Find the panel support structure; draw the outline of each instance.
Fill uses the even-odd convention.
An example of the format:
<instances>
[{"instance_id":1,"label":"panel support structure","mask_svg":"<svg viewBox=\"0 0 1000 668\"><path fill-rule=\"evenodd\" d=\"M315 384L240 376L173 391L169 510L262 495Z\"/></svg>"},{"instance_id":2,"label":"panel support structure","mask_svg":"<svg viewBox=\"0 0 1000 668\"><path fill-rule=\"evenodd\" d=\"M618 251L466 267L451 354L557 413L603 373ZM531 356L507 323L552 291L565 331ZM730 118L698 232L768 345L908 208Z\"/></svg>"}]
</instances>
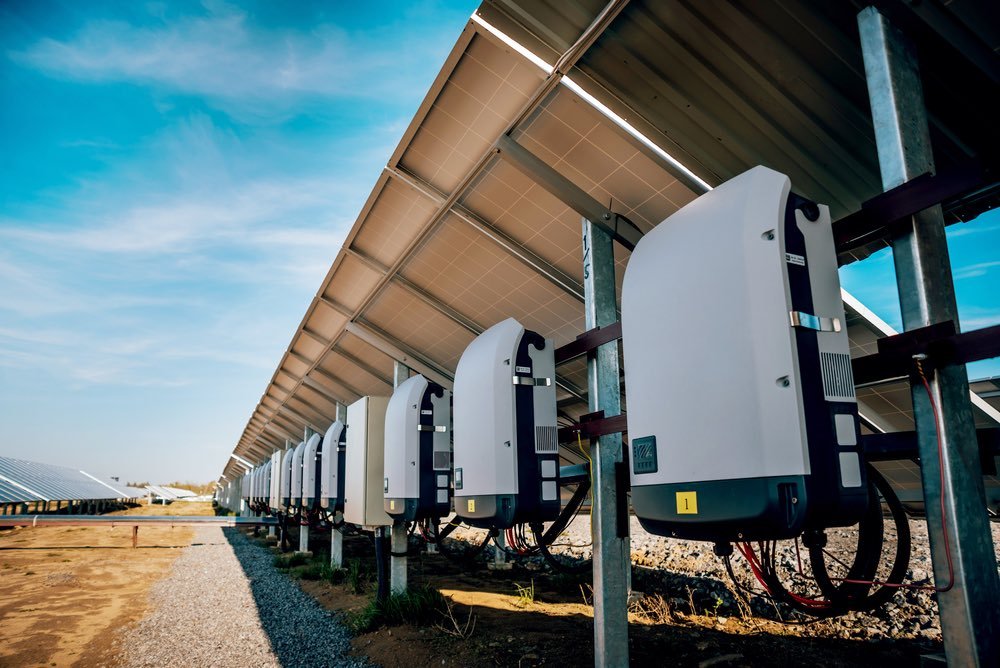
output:
<instances>
[{"instance_id":1,"label":"panel support structure","mask_svg":"<svg viewBox=\"0 0 1000 668\"><path fill-rule=\"evenodd\" d=\"M335 527L331 529L331 539L330 562L332 568L339 569L343 567L343 533ZM347 421L347 408L346 404L338 402L336 406L336 418L346 425ZM342 512L336 511L334 518L334 524L340 525L343 521L343 517ZM337 447L334 443L327 447Z\"/></svg>"},{"instance_id":2,"label":"panel support structure","mask_svg":"<svg viewBox=\"0 0 1000 668\"><path fill-rule=\"evenodd\" d=\"M406 349L402 343L377 330L371 325L353 321L344 326L346 331L369 344L395 360L403 363L446 388L451 389L453 385L453 376L442 370L434 364L422 359L412 351Z\"/></svg>"},{"instance_id":3,"label":"panel support structure","mask_svg":"<svg viewBox=\"0 0 1000 668\"><path fill-rule=\"evenodd\" d=\"M397 594L405 592L407 588L407 577L408 559L406 555L408 548L408 537L405 522L395 521L391 527L390 550L390 593ZM408 379L410 375L410 368L396 360L394 364L393 384L395 388Z\"/></svg>"},{"instance_id":4,"label":"panel support structure","mask_svg":"<svg viewBox=\"0 0 1000 668\"><path fill-rule=\"evenodd\" d=\"M627 603L631 564L629 539L619 536L618 515L619 491L617 487L616 465L623 461L622 434L617 433L602 436L591 442L593 467L592 478L592 503L595 665L601 667L627 666L629 662ZM614 250L612 238L604 228L584 218L582 222L586 329L611 325L618 320L617 311ZM618 415L621 411L619 344L616 340L605 344L588 354L588 399L591 412L603 410L606 416Z\"/></svg>"},{"instance_id":5,"label":"panel support structure","mask_svg":"<svg viewBox=\"0 0 1000 668\"><path fill-rule=\"evenodd\" d=\"M544 189L607 233L631 251L642 237L642 232L628 219L604 206L563 175L506 135L502 135L498 140L499 155L528 176Z\"/></svg>"},{"instance_id":6,"label":"panel support structure","mask_svg":"<svg viewBox=\"0 0 1000 668\"><path fill-rule=\"evenodd\" d=\"M948 365L927 376L933 403L919 380L911 387L921 463L923 490L936 585L946 588L954 575L952 588L938 593L938 604L948 664L966 666L1000 666L1000 589L988 519L978 447L969 400L967 371L964 365ZM887 190L935 169L916 55L912 43L872 6L857 15L883 186ZM958 323L957 308L940 205L913 215L911 225L893 237L892 246L904 329L908 330L950 320ZM953 567L949 569L948 549Z\"/></svg>"}]
</instances>

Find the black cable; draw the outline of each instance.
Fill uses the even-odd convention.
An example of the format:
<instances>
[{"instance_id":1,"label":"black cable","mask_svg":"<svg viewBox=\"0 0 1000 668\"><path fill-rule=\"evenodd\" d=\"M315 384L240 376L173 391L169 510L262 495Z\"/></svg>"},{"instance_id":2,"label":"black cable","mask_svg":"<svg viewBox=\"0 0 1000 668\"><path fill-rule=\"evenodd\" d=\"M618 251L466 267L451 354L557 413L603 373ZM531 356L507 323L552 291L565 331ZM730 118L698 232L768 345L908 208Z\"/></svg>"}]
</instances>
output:
<instances>
[{"instance_id":1,"label":"black cable","mask_svg":"<svg viewBox=\"0 0 1000 668\"><path fill-rule=\"evenodd\" d=\"M896 548L889 574L880 584L897 585L902 583L908 568L911 551L911 538L907 516L901 502L889 483L873 466L869 465L867 471L869 482L873 489L873 499L870 504L878 513L880 524L882 520L881 504L878 499L878 494L882 495L889 509L896 531ZM821 545L810 547L810 558L814 574L818 583L826 596L831 599L838 595L836 590L853 583L842 583L838 588L830 577L826 567L825 555ZM896 588L892 586L882 586L873 593L868 593L869 585L863 596L857 596L849 601L850 608L856 610L870 610L885 604L892 598ZM881 536L878 545L869 549L874 555L875 566L867 577L856 577L849 573L846 579L872 581L877 571L877 566L881 559L882 543ZM861 539L859 535L859 552Z\"/></svg>"},{"instance_id":2,"label":"black cable","mask_svg":"<svg viewBox=\"0 0 1000 668\"><path fill-rule=\"evenodd\" d=\"M376 603L381 604L387 600L389 593L389 586L387 562L388 560L386 546L386 539L381 529L377 529L375 533L375 554L377 570L377 580Z\"/></svg>"},{"instance_id":3,"label":"black cable","mask_svg":"<svg viewBox=\"0 0 1000 668\"><path fill-rule=\"evenodd\" d=\"M447 558L458 563L468 564L481 554L489 543L497 534L497 529L490 529L481 544L469 550L465 550L460 553L446 546L443 541L444 533L438 535L437 542L440 553ZM452 527L458 525L448 525Z\"/></svg>"},{"instance_id":4,"label":"black cable","mask_svg":"<svg viewBox=\"0 0 1000 668\"><path fill-rule=\"evenodd\" d=\"M582 561L573 565L564 564L556 559L550 552L542 534L542 527L540 523L533 523L531 528L535 536L536 544L538 549L547 563L558 571L571 574L578 574L584 572L592 567L592 560Z\"/></svg>"}]
</instances>

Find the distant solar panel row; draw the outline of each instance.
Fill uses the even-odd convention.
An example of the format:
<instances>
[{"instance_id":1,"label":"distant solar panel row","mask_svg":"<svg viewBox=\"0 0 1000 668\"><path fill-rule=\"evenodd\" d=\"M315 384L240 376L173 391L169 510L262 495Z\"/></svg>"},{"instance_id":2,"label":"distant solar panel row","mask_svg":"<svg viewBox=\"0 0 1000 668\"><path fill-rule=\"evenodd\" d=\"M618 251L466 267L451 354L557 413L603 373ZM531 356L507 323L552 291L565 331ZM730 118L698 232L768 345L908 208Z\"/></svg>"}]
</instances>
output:
<instances>
[{"instance_id":1,"label":"distant solar panel row","mask_svg":"<svg viewBox=\"0 0 1000 668\"><path fill-rule=\"evenodd\" d=\"M27 502L128 499L145 495L145 491L123 486L116 486L111 482L105 482L83 471L70 468L45 464L6 457L0 457L0 503L23 503Z\"/></svg>"},{"instance_id":2,"label":"distant solar panel row","mask_svg":"<svg viewBox=\"0 0 1000 668\"><path fill-rule=\"evenodd\" d=\"M150 485L148 485L143 493L150 493L156 497L171 500L190 498L197 496L193 491L174 487Z\"/></svg>"}]
</instances>

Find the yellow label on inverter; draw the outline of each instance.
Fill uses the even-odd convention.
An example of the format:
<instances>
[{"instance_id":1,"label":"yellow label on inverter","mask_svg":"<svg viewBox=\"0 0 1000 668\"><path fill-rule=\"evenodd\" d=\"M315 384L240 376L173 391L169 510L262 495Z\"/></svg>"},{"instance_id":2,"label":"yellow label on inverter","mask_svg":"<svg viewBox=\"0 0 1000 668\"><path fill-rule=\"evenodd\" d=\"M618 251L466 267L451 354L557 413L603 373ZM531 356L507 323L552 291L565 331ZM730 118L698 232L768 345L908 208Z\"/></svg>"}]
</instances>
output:
<instances>
[{"instance_id":1,"label":"yellow label on inverter","mask_svg":"<svg viewBox=\"0 0 1000 668\"><path fill-rule=\"evenodd\" d=\"M676 492L676 500L677 514L698 514L697 501L697 493L693 491L688 492Z\"/></svg>"},{"instance_id":2,"label":"yellow label on inverter","mask_svg":"<svg viewBox=\"0 0 1000 668\"><path fill-rule=\"evenodd\" d=\"M468 512L475 512L475 499L471 498L467 500L467 508Z\"/></svg>"},{"instance_id":3,"label":"yellow label on inverter","mask_svg":"<svg viewBox=\"0 0 1000 668\"><path fill-rule=\"evenodd\" d=\"M395 510L395 500L390 500L390 510Z\"/></svg>"}]
</instances>

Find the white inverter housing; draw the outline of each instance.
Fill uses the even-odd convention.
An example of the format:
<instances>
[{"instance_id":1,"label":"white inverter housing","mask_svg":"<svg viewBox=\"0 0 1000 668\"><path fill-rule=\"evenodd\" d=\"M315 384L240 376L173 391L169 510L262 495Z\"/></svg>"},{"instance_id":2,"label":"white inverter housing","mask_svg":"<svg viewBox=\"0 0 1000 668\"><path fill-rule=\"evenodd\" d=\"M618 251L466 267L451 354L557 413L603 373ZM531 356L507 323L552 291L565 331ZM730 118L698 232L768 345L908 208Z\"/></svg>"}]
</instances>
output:
<instances>
[{"instance_id":1,"label":"white inverter housing","mask_svg":"<svg viewBox=\"0 0 1000 668\"><path fill-rule=\"evenodd\" d=\"M258 481L255 487L255 501L261 506L267 505L269 498L269 485L271 462L268 460L259 467L260 473L258 477Z\"/></svg>"},{"instance_id":2,"label":"white inverter housing","mask_svg":"<svg viewBox=\"0 0 1000 668\"><path fill-rule=\"evenodd\" d=\"M323 439L320 463L320 506L324 509L334 512L343 510L344 488L344 474L347 428L342 421L336 420L328 429Z\"/></svg>"},{"instance_id":3,"label":"white inverter housing","mask_svg":"<svg viewBox=\"0 0 1000 668\"><path fill-rule=\"evenodd\" d=\"M455 512L466 522L474 526L507 528L519 523L554 520L560 511L554 344L511 318L492 326L476 338L462 354L455 374L454 395L454 464Z\"/></svg>"},{"instance_id":4,"label":"white inverter housing","mask_svg":"<svg viewBox=\"0 0 1000 668\"><path fill-rule=\"evenodd\" d=\"M283 460L283 450L276 450L271 454L270 461L270 476L268 490L268 505L271 511L275 511L279 508L280 496L280 492L281 464Z\"/></svg>"},{"instance_id":5,"label":"white inverter housing","mask_svg":"<svg viewBox=\"0 0 1000 668\"><path fill-rule=\"evenodd\" d=\"M629 259L623 282L622 319L632 505L646 531L704 540L765 540L791 537L808 528L849 525L857 522L867 503L867 487L859 450L856 402L829 210L793 194L787 176L758 166L689 203L642 238Z\"/></svg>"},{"instance_id":6,"label":"white inverter housing","mask_svg":"<svg viewBox=\"0 0 1000 668\"><path fill-rule=\"evenodd\" d=\"M451 392L418 374L401 383L395 390L388 404L385 421L384 492L384 509L393 519L409 521L428 518L442 518L451 513L450 481L451 477Z\"/></svg>"},{"instance_id":7,"label":"white inverter housing","mask_svg":"<svg viewBox=\"0 0 1000 668\"><path fill-rule=\"evenodd\" d=\"M301 507L302 498L303 462L307 444L305 440L300 442L293 450L292 457L288 506L294 508Z\"/></svg>"},{"instance_id":8,"label":"white inverter housing","mask_svg":"<svg viewBox=\"0 0 1000 668\"><path fill-rule=\"evenodd\" d=\"M291 486L292 468L295 449L290 447L282 451L280 479L279 509L286 510L290 508L291 496Z\"/></svg>"},{"instance_id":9,"label":"white inverter housing","mask_svg":"<svg viewBox=\"0 0 1000 668\"><path fill-rule=\"evenodd\" d=\"M250 483L247 495L247 499L252 505L256 500L256 488L259 476L259 467L255 467L249 471L249 479Z\"/></svg>"},{"instance_id":10,"label":"white inverter housing","mask_svg":"<svg viewBox=\"0 0 1000 668\"><path fill-rule=\"evenodd\" d=\"M303 452L302 459L301 504L305 509L310 509L317 505L320 492L319 484L321 463L322 435L314 432L306 442Z\"/></svg>"},{"instance_id":11,"label":"white inverter housing","mask_svg":"<svg viewBox=\"0 0 1000 668\"><path fill-rule=\"evenodd\" d=\"M383 487L384 473L384 439L385 417L389 397L366 396L348 406L347 415L349 426L345 458L344 520L349 523L364 526L383 526L392 524L392 520L384 511Z\"/></svg>"}]
</instances>

